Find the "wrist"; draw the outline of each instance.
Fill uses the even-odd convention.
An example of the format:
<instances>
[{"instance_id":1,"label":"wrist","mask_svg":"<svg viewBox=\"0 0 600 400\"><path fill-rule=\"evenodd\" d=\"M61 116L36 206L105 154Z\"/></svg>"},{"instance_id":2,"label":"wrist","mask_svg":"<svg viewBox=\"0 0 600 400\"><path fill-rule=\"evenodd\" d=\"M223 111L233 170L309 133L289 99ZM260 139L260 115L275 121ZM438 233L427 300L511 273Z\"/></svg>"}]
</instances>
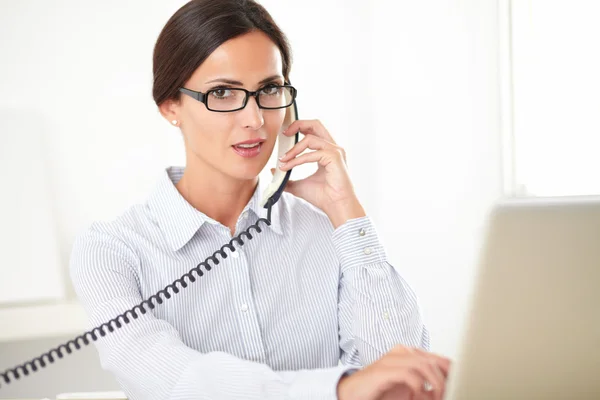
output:
<instances>
[{"instance_id":1,"label":"wrist","mask_svg":"<svg viewBox=\"0 0 600 400\"><path fill-rule=\"evenodd\" d=\"M350 200L333 203L325 210L324 210L333 225L335 230L346 222L351 219L360 218L366 216L366 212L358 200L355 198Z\"/></svg>"}]
</instances>

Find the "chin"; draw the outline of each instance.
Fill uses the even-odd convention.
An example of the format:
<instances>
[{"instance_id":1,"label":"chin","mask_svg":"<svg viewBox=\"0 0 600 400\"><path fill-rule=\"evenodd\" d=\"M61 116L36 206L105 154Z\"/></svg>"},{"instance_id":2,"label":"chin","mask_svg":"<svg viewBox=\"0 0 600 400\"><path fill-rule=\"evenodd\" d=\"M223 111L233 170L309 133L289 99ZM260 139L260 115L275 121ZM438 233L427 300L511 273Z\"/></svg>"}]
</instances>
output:
<instances>
[{"instance_id":1,"label":"chin","mask_svg":"<svg viewBox=\"0 0 600 400\"><path fill-rule=\"evenodd\" d=\"M260 153L253 156L249 154L245 157L238 154L234 154L232 159L228 159L227 166L224 170L227 174L237 180L251 180L256 178L262 172L269 161L273 148L274 143L270 143L266 142L261 146Z\"/></svg>"},{"instance_id":2,"label":"chin","mask_svg":"<svg viewBox=\"0 0 600 400\"><path fill-rule=\"evenodd\" d=\"M266 162L260 163L241 163L233 170L228 171L230 176L238 180L251 180L257 177L261 173L265 166Z\"/></svg>"}]
</instances>

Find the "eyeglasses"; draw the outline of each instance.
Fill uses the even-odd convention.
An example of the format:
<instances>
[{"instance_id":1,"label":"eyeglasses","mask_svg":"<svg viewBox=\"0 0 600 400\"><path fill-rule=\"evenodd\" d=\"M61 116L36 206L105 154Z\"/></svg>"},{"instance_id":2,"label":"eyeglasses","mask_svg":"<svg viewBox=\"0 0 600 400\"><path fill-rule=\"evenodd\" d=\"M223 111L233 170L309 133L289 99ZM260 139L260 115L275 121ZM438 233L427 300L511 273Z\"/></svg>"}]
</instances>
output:
<instances>
[{"instance_id":1,"label":"eyeglasses","mask_svg":"<svg viewBox=\"0 0 600 400\"><path fill-rule=\"evenodd\" d=\"M212 89L204 93L195 91L185 88L179 88L179 91L205 104L206 108L211 111L220 112L230 112L242 109L246 106L250 96L254 96L259 108L265 109L277 109L289 107L293 102L297 95L297 91L292 85L269 85L254 92L241 88L218 88Z\"/></svg>"}]
</instances>

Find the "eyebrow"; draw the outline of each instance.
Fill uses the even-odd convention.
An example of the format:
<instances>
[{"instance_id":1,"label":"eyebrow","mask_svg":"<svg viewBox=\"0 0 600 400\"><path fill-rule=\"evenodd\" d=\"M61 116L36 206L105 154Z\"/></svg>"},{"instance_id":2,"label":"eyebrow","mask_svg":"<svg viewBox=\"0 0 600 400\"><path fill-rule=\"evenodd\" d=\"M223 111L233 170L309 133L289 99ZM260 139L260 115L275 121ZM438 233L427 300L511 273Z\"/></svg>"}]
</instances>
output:
<instances>
[{"instance_id":1,"label":"eyebrow","mask_svg":"<svg viewBox=\"0 0 600 400\"><path fill-rule=\"evenodd\" d=\"M243 86L243 83L239 81L223 78L218 78L204 83L206 84L218 82L223 83L227 83L227 84ZM283 78L279 75L274 75L259 81L259 85L265 84L263 83L271 82L277 79Z\"/></svg>"}]
</instances>

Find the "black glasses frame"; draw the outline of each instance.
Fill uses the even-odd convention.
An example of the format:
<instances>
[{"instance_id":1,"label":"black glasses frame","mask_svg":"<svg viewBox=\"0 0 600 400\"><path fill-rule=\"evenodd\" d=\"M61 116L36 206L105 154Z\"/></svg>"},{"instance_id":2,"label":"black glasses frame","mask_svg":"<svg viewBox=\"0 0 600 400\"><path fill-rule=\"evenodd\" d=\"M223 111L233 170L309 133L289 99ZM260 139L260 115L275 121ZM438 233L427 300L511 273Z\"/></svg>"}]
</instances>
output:
<instances>
[{"instance_id":1,"label":"black glasses frame","mask_svg":"<svg viewBox=\"0 0 600 400\"><path fill-rule=\"evenodd\" d=\"M179 91L187 95L204 104L207 109L214 112L232 112L240 110L246 107L249 97L253 96L255 99L259 108L271 110L285 108L291 106L296 98L297 92L296 88L287 84L282 85L268 85L256 91L249 91L243 88L227 87L216 88L209 90L205 93L191 90L183 87L179 88ZM211 93L220 90L228 90L236 90L245 92L245 97L242 106L238 108L230 110L217 110L209 108L207 99ZM258 95L260 91L268 87L289 88L291 93L291 97L290 104L278 107L265 107L260 104L259 96Z\"/></svg>"}]
</instances>

